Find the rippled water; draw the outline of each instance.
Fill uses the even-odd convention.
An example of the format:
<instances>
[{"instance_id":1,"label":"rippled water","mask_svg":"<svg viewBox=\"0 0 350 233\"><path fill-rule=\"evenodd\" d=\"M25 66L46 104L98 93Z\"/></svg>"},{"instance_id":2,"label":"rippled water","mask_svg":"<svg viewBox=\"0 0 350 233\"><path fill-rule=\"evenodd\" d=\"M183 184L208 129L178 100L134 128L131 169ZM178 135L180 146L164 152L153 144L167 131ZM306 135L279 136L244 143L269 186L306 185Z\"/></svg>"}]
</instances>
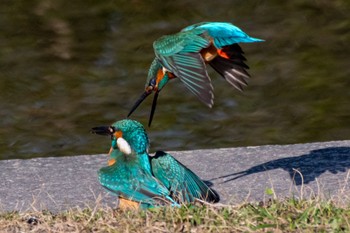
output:
<instances>
[{"instance_id":1,"label":"rippled water","mask_svg":"<svg viewBox=\"0 0 350 233\"><path fill-rule=\"evenodd\" d=\"M210 69L216 96L214 108L209 110L177 80L172 81L161 93L152 127L147 129L150 135L152 145L151 150L182 150L268 144L277 144L346 139L350 139L350 72L349 61L350 23L348 15L350 8L348 1L290 1L283 4L279 1L219 1L174 1L170 3L154 0L152 4L137 0L129 1L78 1L59 0L15 1L3 0L0 4L0 125L0 159L24 158L101 153L107 152L110 140L89 133L90 127L109 124L125 117L134 102L142 92L149 65L153 58L152 42L162 35L173 33L188 25L203 21L231 21L252 36L265 39L264 43L242 44L252 76L249 87L242 94L232 88ZM151 97L133 113L133 118L147 124L151 102Z\"/></svg>"}]
</instances>

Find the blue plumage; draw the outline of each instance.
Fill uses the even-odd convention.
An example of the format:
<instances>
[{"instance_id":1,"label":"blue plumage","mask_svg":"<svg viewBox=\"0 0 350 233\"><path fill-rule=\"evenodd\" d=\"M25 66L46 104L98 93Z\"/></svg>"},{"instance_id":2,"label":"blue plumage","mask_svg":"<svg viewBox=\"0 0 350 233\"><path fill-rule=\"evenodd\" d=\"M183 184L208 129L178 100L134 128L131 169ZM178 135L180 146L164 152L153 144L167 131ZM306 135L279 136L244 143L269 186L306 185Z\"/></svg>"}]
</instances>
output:
<instances>
[{"instance_id":1,"label":"blue plumage","mask_svg":"<svg viewBox=\"0 0 350 233\"><path fill-rule=\"evenodd\" d=\"M102 186L111 192L119 196L123 200L129 200L143 208L162 206L166 205L177 206L183 203L190 203L198 199L210 202L218 202L219 196L202 181L199 177L169 154L159 151L153 156L149 156L148 151L149 142L146 132L141 124L132 120L123 120L117 122L110 126L97 127L93 128L93 132L104 135L111 135L112 139L112 146L110 152L110 158L113 159L113 163L106 167L101 168L98 173L100 182ZM131 147L131 152L124 149L129 146Z\"/></svg>"},{"instance_id":2,"label":"blue plumage","mask_svg":"<svg viewBox=\"0 0 350 233\"><path fill-rule=\"evenodd\" d=\"M174 78L179 78L186 87L206 105L211 108L214 103L213 87L205 65L208 64L218 73L231 85L238 90L243 91L243 87L248 85L248 80L250 76L246 70L248 67L245 63L246 60L238 43L246 43L261 42L264 40L251 37L244 32L239 28L230 23L224 22L203 22L186 27L176 34L162 36L153 43L155 58L151 65L146 82L145 92L142 95L135 103L128 115L129 117L133 112L142 102L147 96L154 92L155 93L150 116L149 125L150 125L155 111L158 95L168 81Z\"/></svg>"},{"instance_id":3,"label":"blue plumage","mask_svg":"<svg viewBox=\"0 0 350 233\"><path fill-rule=\"evenodd\" d=\"M201 29L205 31L209 34L210 37L214 38L214 43L215 47L220 48L224 47L225 46L237 43L246 43L261 42L265 40L251 37L241 30L241 29L230 23L224 22L205 22L203 23L195 24L187 27L182 30L183 31L190 31L196 29Z\"/></svg>"}]
</instances>

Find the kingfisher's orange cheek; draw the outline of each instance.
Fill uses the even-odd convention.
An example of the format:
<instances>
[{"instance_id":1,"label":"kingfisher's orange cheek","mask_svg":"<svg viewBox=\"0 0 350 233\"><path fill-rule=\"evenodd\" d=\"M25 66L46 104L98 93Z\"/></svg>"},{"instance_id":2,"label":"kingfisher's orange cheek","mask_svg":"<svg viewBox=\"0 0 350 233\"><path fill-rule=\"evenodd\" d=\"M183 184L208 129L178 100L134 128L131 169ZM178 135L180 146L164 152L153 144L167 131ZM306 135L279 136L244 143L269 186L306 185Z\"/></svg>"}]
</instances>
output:
<instances>
[{"instance_id":1,"label":"kingfisher's orange cheek","mask_svg":"<svg viewBox=\"0 0 350 233\"><path fill-rule=\"evenodd\" d=\"M114 134L115 138L117 138L117 139L121 137L122 137L122 131L116 131Z\"/></svg>"},{"instance_id":2,"label":"kingfisher's orange cheek","mask_svg":"<svg viewBox=\"0 0 350 233\"><path fill-rule=\"evenodd\" d=\"M156 84L157 87L158 85L163 78L164 76L163 70L161 69L159 69L157 73Z\"/></svg>"}]
</instances>

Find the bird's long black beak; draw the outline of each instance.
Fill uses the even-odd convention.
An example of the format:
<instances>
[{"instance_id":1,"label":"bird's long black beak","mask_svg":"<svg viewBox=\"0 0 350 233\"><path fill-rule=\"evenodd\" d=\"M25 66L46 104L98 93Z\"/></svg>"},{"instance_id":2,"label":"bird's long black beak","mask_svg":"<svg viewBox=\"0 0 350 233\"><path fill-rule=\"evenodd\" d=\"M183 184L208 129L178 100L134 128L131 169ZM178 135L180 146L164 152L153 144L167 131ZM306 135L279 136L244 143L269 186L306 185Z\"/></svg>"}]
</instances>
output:
<instances>
[{"instance_id":1,"label":"bird's long black beak","mask_svg":"<svg viewBox=\"0 0 350 233\"><path fill-rule=\"evenodd\" d=\"M153 92L151 91L145 91L139 98L135 103L132 108L128 115L126 116L129 117L137 108L146 98L148 96Z\"/></svg>"},{"instance_id":2,"label":"bird's long black beak","mask_svg":"<svg viewBox=\"0 0 350 233\"><path fill-rule=\"evenodd\" d=\"M150 114L148 126L150 127L153 119L154 113L156 108L157 102L159 91L156 91L156 92L153 99L152 106Z\"/></svg>"},{"instance_id":3,"label":"bird's long black beak","mask_svg":"<svg viewBox=\"0 0 350 233\"><path fill-rule=\"evenodd\" d=\"M100 126L92 128L90 132L95 134L104 135L108 136L113 134L115 131L114 127L110 126Z\"/></svg>"}]
</instances>

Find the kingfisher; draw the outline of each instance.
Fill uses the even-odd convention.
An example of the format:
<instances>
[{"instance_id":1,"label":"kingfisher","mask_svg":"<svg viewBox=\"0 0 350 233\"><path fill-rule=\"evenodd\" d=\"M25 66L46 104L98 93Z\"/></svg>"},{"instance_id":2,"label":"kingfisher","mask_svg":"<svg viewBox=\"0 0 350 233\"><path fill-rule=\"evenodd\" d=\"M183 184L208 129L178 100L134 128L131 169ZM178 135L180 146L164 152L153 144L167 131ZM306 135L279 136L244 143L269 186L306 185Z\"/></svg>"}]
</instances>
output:
<instances>
[{"instance_id":1,"label":"kingfisher","mask_svg":"<svg viewBox=\"0 0 350 233\"><path fill-rule=\"evenodd\" d=\"M150 126L152 121L156 106L159 93L170 80L175 78L179 78L189 90L195 95L206 105L210 108L213 106L214 100L213 87L205 65L208 64L230 84L238 90L243 91L243 87L248 85L247 80L251 77L246 70L250 68L245 63L246 59L243 51L238 43L247 43L260 42L265 40L251 37L244 32L239 28L228 22L203 22L197 24L191 25L183 29L179 32L175 34L162 36L153 43L155 57L149 69L144 92L135 103L128 115L128 118L143 101L143 100L153 92L155 93L150 114L148 126Z\"/></svg>"},{"instance_id":2,"label":"kingfisher","mask_svg":"<svg viewBox=\"0 0 350 233\"><path fill-rule=\"evenodd\" d=\"M169 154L162 151L158 151L153 155L148 154L149 144L149 139L143 126L138 121L128 119L115 122L110 126L101 126L92 128L91 132L102 135L107 135L111 137L111 147L109 151L110 158L108 162L108 166L101 168L98 173L99 181L102 186L112 193L119 196L119 208L149 208L169 205L177 207L184 203L191 203L198 199L207 202L219 202L219 195L209 187L193 172Z\"/></svg>"}]
</instances>

